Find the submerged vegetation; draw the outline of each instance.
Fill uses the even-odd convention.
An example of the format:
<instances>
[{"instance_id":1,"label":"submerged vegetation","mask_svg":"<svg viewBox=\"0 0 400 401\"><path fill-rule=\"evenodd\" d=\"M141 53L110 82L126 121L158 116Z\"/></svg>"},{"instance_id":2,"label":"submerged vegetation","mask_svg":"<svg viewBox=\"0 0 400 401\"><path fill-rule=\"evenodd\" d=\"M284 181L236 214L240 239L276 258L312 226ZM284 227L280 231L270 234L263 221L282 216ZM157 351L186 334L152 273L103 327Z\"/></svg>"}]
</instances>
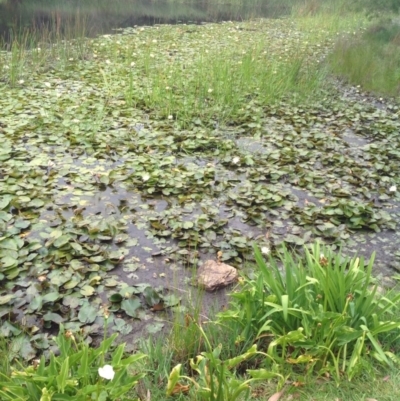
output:
<instances>
[{"instance_id":1,"label":"submerged vegetation","mask_svg":"<svg viewBox=\"0 0 400 401\"><path fill-rule=\"evenodd\" d=\"M36 28L15 34L0 53L0 283L1 351L10 350L1 365L0 394L8 399L61 400L76 397L106 400L125 395L126 399L165 399L165 393L181 398L209 400L258 399L292 382L291 393L316 376L341 384L344 379L359 379L398 365L398 294L386 288L395 285L393 269L399 269L399 165L400 153L398 27L395 20L378 26L340 1L293 2L292 13L284 18L201 24L162 25L122 28L115 33L88 39L86 22L78 19L60 29ZM192 279L199 264L215 257L240 269L242 276L226 310L213 316L200 305L191 310ZM172 331L166 342L131 340L165 330L172 319ZM139 349L149 357L139 363L142 354L124 359L123 354ZM128 344L113 350L114 331ZM256 383L271 378L273 385L264 390ZM93 349L87 345L103 334L103 342ZM39 354L44 355L35 368L26 366ZM362 257L369 259L374 248L377 260L364 263ZM63 327L55 341L50 335Z\"/></svg>"}]
</instances>

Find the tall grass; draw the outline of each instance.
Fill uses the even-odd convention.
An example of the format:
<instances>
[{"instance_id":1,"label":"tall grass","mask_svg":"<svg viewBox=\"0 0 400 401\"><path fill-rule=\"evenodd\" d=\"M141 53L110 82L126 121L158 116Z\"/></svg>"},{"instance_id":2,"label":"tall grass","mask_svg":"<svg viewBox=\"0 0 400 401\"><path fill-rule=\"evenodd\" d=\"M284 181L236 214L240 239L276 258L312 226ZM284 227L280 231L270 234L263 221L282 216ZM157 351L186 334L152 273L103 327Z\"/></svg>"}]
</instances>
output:
<instances>
[{"instance_id":1,"label":"tall grass","mask_svg":"<svg viewBox=\"0 0 400 401\"><path fill-rule=\"evenodd\" d=\"M366 90L385 95L398 96L400 93L400 26L390 23L385 25L379 24L371 27L363 34L351 39L345 38L339 41L329 59L330 67L334 73L355 85L360 85Z\"/></svg>"},{"instance_id":2,"label":"tall grass","mask_svg":"<svg viewBox=\"0 0 400 401\"><path fill-rule=\"evenodd\" d=\"M89 28L86 23L86 18L77 13L74 17L69 19L61 26L56 14L54 13L50 22L22 29L15 28L11 29L7 39L4 38L0 40L0 80L8 83L13 86L21 79L25 79L38 71L45 70L49 68L66 68L70 59L84 59L89 57L88 44L87 37L89 33Z\"/></svg>"},{"instance_id":3,"label":"tall grass","mask_svg":"<svg viewBox=\"0 0 400 401\"><path fill-rule=\"evenodd\" d=\"M251 100L267 103L278 101L286 96L303 98L312 94L324 82L325 72L317 65L312 65L301 53L290 60L281 59L268 50L266 43L261 42L244 53L236 53L235 49L218 52L200 52L189 64L187 60L173 64L167 76L165 65L150 63L150 51L138 61L138 67L143 71L144 81L144 92L132 91L132 84L125 85L125 99L131 104L144 103L149 109L158 110L163 117L171 116L180 120L186 120L195 117L214 116L217 120L222 121L237 113ZM122 71L115 76L123 76Z\"/></svg>"}]
</instances>

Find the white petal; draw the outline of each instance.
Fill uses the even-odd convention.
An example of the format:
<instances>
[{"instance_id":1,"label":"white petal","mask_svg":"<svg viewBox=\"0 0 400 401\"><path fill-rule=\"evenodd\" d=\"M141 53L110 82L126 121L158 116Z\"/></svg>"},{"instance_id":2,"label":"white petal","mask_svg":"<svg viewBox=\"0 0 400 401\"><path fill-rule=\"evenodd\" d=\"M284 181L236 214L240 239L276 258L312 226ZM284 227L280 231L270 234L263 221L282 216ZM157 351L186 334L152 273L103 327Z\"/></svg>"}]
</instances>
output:
<instances>
[{"instance_id":1,"label":"white petal","mask_svg":"<svg viewBox=\"0 0 400 401\"><path fill-rule=\"evenodd\" d=\"M115 372L112 366L110 365L106 365L103 367L98 369L99 376L105 379L109 380L113 380L115 373Z\"/></svg>"},{"instance_id":2,"label":"white petal","mask_svg":"<svg viewBox=\"0 0 400 401\"><path fill-rule=\"evenodd\" d=\"M240 160L241 159L237 156L232 159L232 163L237 164Z\"/></svg>"},{"instance_id":3,"label":"white petal","mask_svg":"<svg viewBox=\"0 0 400 401\"><path fill-rule=\"evenodd\" d=\"M262 254L268 255L270 252L270 248L266 247L262 247L261 250Z\"/></svg>"},{"instance_id":4,"label":"white petal","mask_svg":"<svg viewBox=\"0 0 400 401\"><path fill-rule=\"evenodd\" d=\"M397 187L394 185L389 188L389 192L396 192L397 191Z\"/></svg>"}]
</instances>

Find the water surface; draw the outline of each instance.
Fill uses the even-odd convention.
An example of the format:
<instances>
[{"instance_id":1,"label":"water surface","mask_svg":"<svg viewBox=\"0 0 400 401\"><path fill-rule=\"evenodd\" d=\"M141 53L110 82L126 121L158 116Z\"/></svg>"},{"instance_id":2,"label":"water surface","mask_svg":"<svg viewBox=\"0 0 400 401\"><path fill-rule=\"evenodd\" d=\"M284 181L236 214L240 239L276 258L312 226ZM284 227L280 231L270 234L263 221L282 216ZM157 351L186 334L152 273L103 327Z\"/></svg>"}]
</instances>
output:
<instances>
[{"instance_id":1,"label":"water surface","mask_svg":"<svg viewBox=\"0 0 400 401\"><path fill-rule=\"evenodd\" d=\"M289 12L288 6L277 5L273 2L265 1L263 5L257 5L257 2L247 1L237 4L218 3L214 1L207 1L192 0L187 2L156 0L119 0L113 1L99 0L95 1L75 0L68 1L58 0L51 1L7 0L0 0L0 38L10 41L10 30L16 32L26 29L40 30L46 27L62 33L71 29L77 33L84 29L86 35L92 36L113 32L113 30L138 25L150 25L166 23L190 23L215 22L229 20L244 20L255 16L260 17L273 17L285 14Z\"/></svg>"}]
</instances>

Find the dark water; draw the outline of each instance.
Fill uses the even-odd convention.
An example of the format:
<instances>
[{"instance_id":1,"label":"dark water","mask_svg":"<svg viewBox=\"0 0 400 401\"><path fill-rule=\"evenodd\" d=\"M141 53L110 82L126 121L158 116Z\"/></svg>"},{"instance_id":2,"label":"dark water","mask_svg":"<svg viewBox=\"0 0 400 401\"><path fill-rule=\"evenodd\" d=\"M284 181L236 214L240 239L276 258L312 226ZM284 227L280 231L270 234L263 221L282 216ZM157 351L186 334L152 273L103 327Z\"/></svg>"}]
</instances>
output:
<instances>
[{"instance_id":1,"label":"dark water","mask_svg":"<svg viewBox=\"0 0 400 401\"><path fill-rule=\"evenodd\" d=\"M20 32L27 29L38 31L45 28L64 34L66 30L70 30L90 36L95 36L99 34L111 33L114 29L128 27L136 25L150 25L166 23L187 23L216 22L226 20L242 20L254 17L275 17L289 13L289 7L276 0L250 0L240 1L235 4L214 0L182 0L178 1L168 0L13 0L0 0L0 38L4 41L10 41L10 32Z\"/></svg>"}]
</instances>

